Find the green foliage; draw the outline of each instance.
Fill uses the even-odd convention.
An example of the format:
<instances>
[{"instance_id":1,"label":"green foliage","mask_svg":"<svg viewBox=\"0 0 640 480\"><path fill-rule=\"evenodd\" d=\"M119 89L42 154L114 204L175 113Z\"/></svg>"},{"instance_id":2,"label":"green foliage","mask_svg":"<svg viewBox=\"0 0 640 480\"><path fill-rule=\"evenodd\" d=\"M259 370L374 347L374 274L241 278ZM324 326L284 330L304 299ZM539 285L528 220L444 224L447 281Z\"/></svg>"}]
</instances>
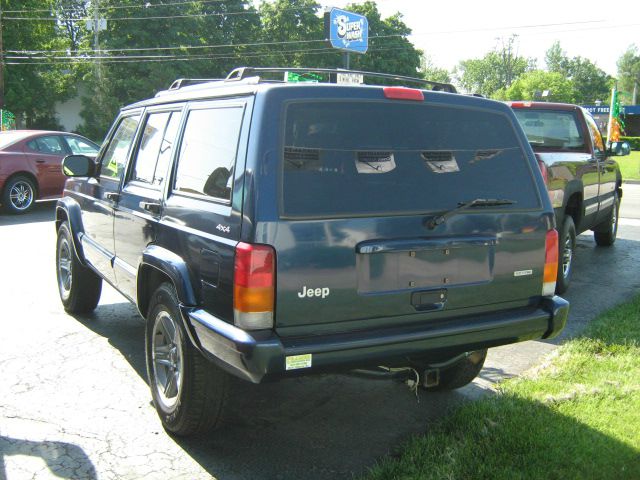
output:
<instances>
[{"instance_id":1,"label":"green foliage","mask_svg":"<svg viewBox=\"0 0 640 480\"><path fill-rule=\"evenodd\" d=\"M53 112L54 102L67 98L72 93L73 71L68 65L59 64L47 65L5 65L5 91L4 106L16 114L18 121L23 120L28 128L47 128L54 129L59 126ZM55 50L68 48L69 44L64 36L60 34L54 22L48 21L5 20L3 22L3 48L13 55L24 50ZM53 0L3 0L3 10L44 9L53 8ZM34 12L30 16L42 16L42 13Z\"/></svg>"},{"instance_id":2,"label":"green foliage","mask_svg":"<svg viewBox=\"0 0 640 480\"><path fill-rule=\"evenodd\" d=\"M619 165L623 181L630 180L640 180L640 151L632 151L629 156L621 157L616 157L616 161ZM640 137L631 137L636 139L637 148L640 149Z\"/></svg>"},{"instance_id":3,"label":"green foliage","mask_svg":"<svg viewBox=\"0 0 640 480\"><path fill-rule=\"evenodd\" d=\"M366 16L369 23L369 51L366 55L351 54L351 67L352 69L412 76L417 75L422 55L421 51L416 49L406 37L411 34L411 30L402 20L402 15L397 13L383 20L375 2L368 1L362 4L349 4L346 9Z\"/></svg>"},{"instance_id":4,"label":"green foliage","mask_svg":"<svg viewBox=\"0 0 640 480\"><path fill-rule=\"evenodd\" d=\"M109 51L105 59L93 64L91 69L83 78L93 95L84 98L82 116L85 122L82 132L91 138L102 139L118 110L124 105L153 96L157 91L166 89L176 78L222 78L233 68L237 66L245 48L232 45L254 43L259 24L257 15L236 14L240 12L251 12L253 7L245 0L227 0L211 3L189 3L185 5L168 5L161 8L124 10L116 7L127 5L140 5L138 0L102 0L100 15L110 19L107 30L100 33L100 49ZM231 45L214 49L208 48L184 48L161 51L168 58L152 61L132 61L122 57L132 53L124 49L140 47L196 46L203 47L211 45ZM117 20L126 16L145 17L164 17L173 16L179 18L155 18L146 20ZM158 51L144 52L137 51L137 55L158 55Z\"/></svg>"},{"instance_id":5,"label":"green foliage","mask_svg":"<svg viewBox=\"0 0 640 480\"><path fill-rule=\"evenodd\" d=\"M632 99L631 96L635 85L640 89L640 53L636 45L631 45L617 62L619 82L619 87L625 101L630 104Z\"/></svg>"},{"instance_id":6,"label":"green foliage","mask_svg":"<svg viewBox=\"0 0 640 480\"><path fill-rule=\"evenodd\" d=\"M470 59L461 61L455 71L455 75L459 84L467 91L471 93L477 93L490 97L500 90L508 89L513 82L526 72L533 69L535 64L534 60L521 57L514 53L515 47L515 37L511 36L501 48L487 53L482 59Z\"/></svg>"},{"instance_id":7,"label":"green foliage","mask_svg":"<svg viewBox=\"0 0 640 480\"><path fill-rule=\"evenodd\" d=\"M440 68L434 65L430 57L424 55L421 60L419 71L421 77L428 80L445 83L449 83L452 81L451 77L450 72L445 69Z\"/></svg>"},{"instance_id":8,"label":"green foliage","mask_svg":"<svg viewBox=\"0 0 640 480\"><path fill-rule=\"evenodd\" d=\"M559 42L555 42L546 53L545 57L547 68L549 72L558 73L571 81L573 88L572 103L583 104L593 104L597 100L605 101L609 98L612 85L612 78L589 60L579 56L571 58L567 56L565 51L561 47Z\"/></svg>"},{"instance_id":9,"label":"green foliage","mask_svg":"<svg viewBox=\"0 0 640 480\"><path fill-rule=\"evenodd\" d=\"M559 73L539 70L527 72L520 77L507 89L496 92L494 98L500 100L542 100L541 95L543 91L548 90L549 94L544 100L567 103L574 103L574 90L572 82Z\"/></svg>"}]
</instances>

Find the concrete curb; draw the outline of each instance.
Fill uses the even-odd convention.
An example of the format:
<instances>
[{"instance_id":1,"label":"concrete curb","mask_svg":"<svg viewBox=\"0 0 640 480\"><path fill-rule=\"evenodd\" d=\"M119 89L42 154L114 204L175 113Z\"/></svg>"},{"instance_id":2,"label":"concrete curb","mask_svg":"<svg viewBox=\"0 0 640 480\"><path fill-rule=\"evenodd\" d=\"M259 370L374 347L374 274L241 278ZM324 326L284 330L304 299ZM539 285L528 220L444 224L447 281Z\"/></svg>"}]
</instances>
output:
<instances>
[{"instance_id":1,"label":"concrete curb","mask_svg":"<svg viewBox=\"0 0 640 480\"><path fill-rule=\"evenodd\" d=\"M640 185L640 180L624 180L623 178L623 184L627 184Z\"/></svg>"}]
</instances>

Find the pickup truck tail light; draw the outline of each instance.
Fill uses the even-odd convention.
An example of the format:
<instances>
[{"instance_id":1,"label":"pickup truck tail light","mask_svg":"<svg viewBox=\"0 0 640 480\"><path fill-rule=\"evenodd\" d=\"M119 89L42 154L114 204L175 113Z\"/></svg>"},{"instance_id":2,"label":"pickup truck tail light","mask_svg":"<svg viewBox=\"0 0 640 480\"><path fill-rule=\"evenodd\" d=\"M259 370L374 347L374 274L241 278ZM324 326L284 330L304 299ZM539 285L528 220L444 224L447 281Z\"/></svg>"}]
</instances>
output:
<instances>
[{"instance_id":1,"label":"pickup truck tail light","mask_svg":"<svg viewBox=\"0 0 640 480\"><path fill-rule=\"evenodd\" d=\"M558 235L557 230L554 229L547 231L545 246L545 258L542 293L543 296L553 296L555 293L558 265L559 254Z\"/></svg>"},{"instance_id":2,"label":"pickup truck tail light","mask_svg":"<svg viewBox=\"0 0 640 480\"><path fill-rule=\"evenodd\" d=\"M235 249L234 280L234 322L236 326L250 330L272 328L274 319L275 285L275 251L271 246L250 244L240 242Z\"/></svg>"},{"instance_id":3,"label":"pickup truck tail light","mask_svg":"<svg viewBox=\"0 0 640 480\"><path fill-rule=\"evenodd\" d=\"M539 158L537 158L538 165L545 183L545 185L548 185L548 169L544 161Z\"/></svg>"}]
</instances>

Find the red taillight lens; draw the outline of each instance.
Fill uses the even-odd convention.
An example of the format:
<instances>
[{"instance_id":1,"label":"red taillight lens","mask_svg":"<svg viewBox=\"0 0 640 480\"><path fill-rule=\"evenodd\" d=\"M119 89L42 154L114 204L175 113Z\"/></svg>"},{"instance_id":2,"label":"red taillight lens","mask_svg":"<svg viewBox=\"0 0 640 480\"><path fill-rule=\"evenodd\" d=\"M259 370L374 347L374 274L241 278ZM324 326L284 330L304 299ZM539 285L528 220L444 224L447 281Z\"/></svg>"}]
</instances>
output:
<instances>
[{"instance_id":1,"label":"red taillight lens","mask_svg":"<svg viewBox=\"0 0 640 480\"><path fill-rule=\"evenodd\" d=\"M548 169L546 165L542 160L538 158L537 161L538 161L538 165L545 183L546 184L548 184Z\"/></svg>"},{"instance_id":2,"label":"red taillight lens","mask_svg":"<svg viewBox=\"0 0 640 480\"><path fill-rule=\"evenodd\" d=\"M545 259L542 294L544 296L553 296L555 292L558 269L559 250L558 239L558 232L554 229L548 231L546 235L545 250Z\"/></svg>"},{"instance_id":3,"label":"red taillight lens","mask_svg":"<svg viewBox=\"0 0 640 480\"><path fill-rule=\"evenodd\" d=\"M234 272L234 301L235 323L244 328L271 328L273 324L273 316L275 293L275 252L273 248L267 245L254 245L241 242L236 246Z\"/></svg>"},{"instance_id":4,"label":"red taillight lens","mask_svg":"<svg viewBox=\"0 0 640 480\"><path fill-rule=\"evenodd\" d=\"M414 89L403 87L385 87L383 90L385 97L389 99L407 100L418 101L424 101L424 95L422 91L418 89Z\"/></svg>"}]
</instances>

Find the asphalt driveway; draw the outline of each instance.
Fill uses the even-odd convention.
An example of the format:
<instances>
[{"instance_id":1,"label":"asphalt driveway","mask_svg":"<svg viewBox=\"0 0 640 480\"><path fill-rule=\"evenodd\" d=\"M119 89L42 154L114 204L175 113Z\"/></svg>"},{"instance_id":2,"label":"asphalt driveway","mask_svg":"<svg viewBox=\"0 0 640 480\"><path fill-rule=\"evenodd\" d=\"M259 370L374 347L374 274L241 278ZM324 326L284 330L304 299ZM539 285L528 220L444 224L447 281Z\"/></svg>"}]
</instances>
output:
<instances>
[{"instance_id":1,"label":"asphalt driveway","mask_svg":"<svg viewBox=\"0 0 640 480\"><path fill-rule=\"evenodd\" d=\"M258 386L248 386L237 406L234 424L204 439L175 440L164 432L150 403L144 364L144 327L133 306L107 286L95 314L75 318L64 313L57 295L54 264L53 204L39 204L35 212L23 217L0 216L1 293L0 390L0 479L62 478L77 479L283 479L350 478L396 448L409 435L423 432L457 403L485 394L496 380L522 372L562 340L579 332L596 314L640 292L640 185L626 185L618 240L612 249L597 248L590 233L579 236L573 284L566 297L573 304L567 329L556 342L531 342L493 349L479 380L455 393L415 394L402 384L334 375L305 378Z\"/></svg>"}]
</instances>

